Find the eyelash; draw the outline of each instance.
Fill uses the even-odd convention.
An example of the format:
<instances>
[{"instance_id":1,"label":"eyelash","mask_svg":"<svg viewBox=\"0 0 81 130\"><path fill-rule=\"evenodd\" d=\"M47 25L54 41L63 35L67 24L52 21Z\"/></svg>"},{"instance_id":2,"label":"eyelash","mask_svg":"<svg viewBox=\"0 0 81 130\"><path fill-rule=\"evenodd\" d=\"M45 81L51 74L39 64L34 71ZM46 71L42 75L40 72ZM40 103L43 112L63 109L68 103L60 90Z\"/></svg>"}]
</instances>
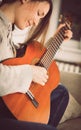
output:
<instances>
[{"instance_id":1,"label":"eyelash","mask_svg":"<svg viewBox=\"0 0 81 130\"><path fill-rule=\"evenodd\" d=\"M37 13L38 16L43 17L43 14L40 14L39 10Z\"/></svg>"},{"instance_id":2,"label":"eyelash","mask_svg":"<svg viewBox=\"0 0 81 130\"><path fill-rule=\"evenodd\" d=\"M39 10L37 13L38 16L40 16Z\"/></svg>"}]
</instances>

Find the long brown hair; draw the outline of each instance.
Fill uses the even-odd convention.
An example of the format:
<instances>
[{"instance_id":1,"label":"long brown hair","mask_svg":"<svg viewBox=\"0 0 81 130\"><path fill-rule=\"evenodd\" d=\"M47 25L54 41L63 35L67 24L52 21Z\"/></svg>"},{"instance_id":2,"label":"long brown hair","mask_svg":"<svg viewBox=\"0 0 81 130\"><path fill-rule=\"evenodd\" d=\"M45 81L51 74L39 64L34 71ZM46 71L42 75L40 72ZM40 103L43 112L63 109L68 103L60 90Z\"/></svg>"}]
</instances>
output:
<instances>
[{"instance_id":1,"label":"long brown hair","mask_svg":"<svg viewBox=\"0 0 81 130\"><path fill-rule=\"evenodd\" d=\"M52 13L53 5L52 0L30 0L33 1L37 1L44 2L45 1L49 3L50 7L49 11L45 17L40 21L38 25L34 30L31 36L28 40L27 43L29 43L33 40L36 39L37 40L41 35L41 39L40 39L43 44L45 39L45 38L48 26L49 26L50 17ZM31 33L31 32L30 31L30 33Z\"/></svg>"}]
</instances>

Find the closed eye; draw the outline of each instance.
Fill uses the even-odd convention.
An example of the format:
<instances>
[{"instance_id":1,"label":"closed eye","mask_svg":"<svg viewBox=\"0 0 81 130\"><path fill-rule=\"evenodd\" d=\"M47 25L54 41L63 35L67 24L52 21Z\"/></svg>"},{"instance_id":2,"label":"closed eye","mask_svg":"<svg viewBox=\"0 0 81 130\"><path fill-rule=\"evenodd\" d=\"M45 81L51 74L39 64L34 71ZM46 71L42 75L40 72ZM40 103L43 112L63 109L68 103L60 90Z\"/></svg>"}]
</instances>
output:
<instances>
[{"instance_id":1,"label":"closed eye","mask_svg":"<svg viewBox=\"0 0 81 130\"><path fill-rule=\"evenodd\" d=\"M38 11L37 14L38 16L42 17L46 16L44 14L44 12L42 12Z\"/></svg>"}]
</instances>

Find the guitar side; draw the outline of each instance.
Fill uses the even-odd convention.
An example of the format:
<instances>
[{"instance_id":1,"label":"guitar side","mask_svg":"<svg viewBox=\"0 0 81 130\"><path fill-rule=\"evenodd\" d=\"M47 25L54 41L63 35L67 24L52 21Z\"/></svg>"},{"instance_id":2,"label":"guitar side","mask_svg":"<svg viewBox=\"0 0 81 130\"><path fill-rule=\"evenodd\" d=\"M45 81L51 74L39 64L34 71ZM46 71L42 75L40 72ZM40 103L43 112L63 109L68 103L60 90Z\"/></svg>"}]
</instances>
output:
<instances>
[{"instance_id":1,"label":"guitar side","mask_svg":"<svg viewBox=\"0 0 81 130\"><path fill-rule=\"evenodd\" d=\"M20 93L15 93L4 96L2 98L9 109L17 119L26 121L30 121L43 123L47 123L49 119L50 111L50 95L52 91L52 90L56 88L59 82L60 78L59 71L57 66L55 62L53 60L48 69L48 72L49 78L47 82L44 86L42 86L39 84L33 83L32 81L30 88L29 88L31 92L32 92L35 97L35 98L39 104L39 105L36 109L34 106L27 95ZM3 64L8 65L13 65L30 64L36 64L40 59L44 53L45 52L45 48L41 47L39 43L35 42L34 42L27 47L26 52L24 56L20 58L14 58L4 61Z\"/></svg>"}]
</instances>

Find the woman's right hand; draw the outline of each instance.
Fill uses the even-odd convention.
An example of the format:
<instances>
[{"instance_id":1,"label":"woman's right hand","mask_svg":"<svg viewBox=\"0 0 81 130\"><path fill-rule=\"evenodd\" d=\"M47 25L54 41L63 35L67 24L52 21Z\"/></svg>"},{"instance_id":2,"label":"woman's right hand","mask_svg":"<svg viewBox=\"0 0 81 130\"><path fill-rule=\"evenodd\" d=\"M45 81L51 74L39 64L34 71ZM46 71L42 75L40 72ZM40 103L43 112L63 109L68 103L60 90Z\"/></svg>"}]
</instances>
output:
<instances>
[{"instance_id":1,"label":"woman's right hand","mask_svg":"<svg viewBox=\"0 0 81 130\"><path fill-rule=\"evenodd\" d=\"M40 85L44 86L48 79L48 77L47 70L43 67L32 65L31 66L33 74L33 82L40 84Z\"/></svg>"}]
</instances>

